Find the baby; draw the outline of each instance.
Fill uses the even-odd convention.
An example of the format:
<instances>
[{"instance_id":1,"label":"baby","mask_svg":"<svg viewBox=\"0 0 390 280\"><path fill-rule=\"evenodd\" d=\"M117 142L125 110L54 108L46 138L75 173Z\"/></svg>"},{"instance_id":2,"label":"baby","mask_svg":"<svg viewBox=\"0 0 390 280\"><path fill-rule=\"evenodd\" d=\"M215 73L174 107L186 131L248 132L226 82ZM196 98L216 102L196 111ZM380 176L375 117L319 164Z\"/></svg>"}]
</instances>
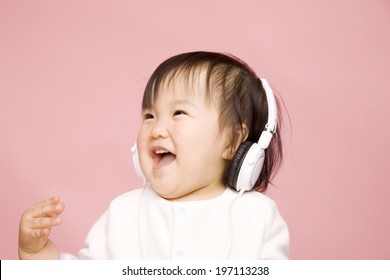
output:
<instances>
[{"instance_id":1,"label":"baby","mask_svg":"<svg viewBox=\"0 0 390 280\"><path fill-rule=\"evenodd\" d=\"M24 259L255 259L284 259L288 257L289 245L288 229L274 202L262 193L266 190L282 159L282 146L277 117L277 102L266 80L258 78L252 69L242 61L232 56L213 52L191 52L178 55L168 59L158 66L147 83L142 103L143 118L136 144L133 149L136 167L145 181L144 187L123 194L114 199L107 210L98 220L87 235L85 247L80 250L78 257L60 251L49 238L51 228L62 223L60 216L64 209L64 204L57 196L39 203L25 211L21 218L19 240L19 258Z\"/></svg>"}]
</instances>

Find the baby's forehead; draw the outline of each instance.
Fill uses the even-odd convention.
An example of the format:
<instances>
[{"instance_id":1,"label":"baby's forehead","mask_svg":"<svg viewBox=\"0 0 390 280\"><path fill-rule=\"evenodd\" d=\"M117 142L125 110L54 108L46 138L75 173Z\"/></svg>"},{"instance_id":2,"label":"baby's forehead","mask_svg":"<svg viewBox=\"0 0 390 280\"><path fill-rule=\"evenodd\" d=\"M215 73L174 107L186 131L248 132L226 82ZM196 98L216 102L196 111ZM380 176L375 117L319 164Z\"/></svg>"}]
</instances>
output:
<instances>
[{"instance_id":1,"label":"baby's forehead","mask_svg":"<svg viewBox=\"0 0 390 280\"><path fill-rule=\"evenodd\" d=\"M200 73L197 75L178 75L174 77L167 78L158 86L156 91L153 94L153 98L152 103L157 102L162 98L171 100L172 102L179 101L186 101L190 102L195 100L197 101L202 100L206 105L210 105L214 100L213 96L215 93L211 92L206 79L205 74Z\"/></svg>"},{"instance_id":2,"label":"baby's forehead","mask_svg":"<svg viewBox=\"0 0 390 280\"><path fill-rule=\"evenodd\" d=\"M210 104L208 96L205 92L203 88L199 87L186 86L185 84L175 84L174 86L172 85L160 87L158 92L156 92L156 96L153 99L151 103L152 107L156 106L158 104L174 105L193 104L208 106Z\"/></svg>"}]
</instances>

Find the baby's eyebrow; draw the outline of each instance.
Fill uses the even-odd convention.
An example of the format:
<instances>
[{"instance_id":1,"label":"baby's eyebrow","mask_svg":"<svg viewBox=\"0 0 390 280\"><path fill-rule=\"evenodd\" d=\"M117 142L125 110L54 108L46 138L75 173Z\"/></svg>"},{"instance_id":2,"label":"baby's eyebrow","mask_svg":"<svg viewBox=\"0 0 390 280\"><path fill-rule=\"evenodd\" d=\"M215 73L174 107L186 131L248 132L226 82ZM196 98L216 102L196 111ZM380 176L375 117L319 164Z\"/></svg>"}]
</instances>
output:
<instances>
[{"instance_id":1,"label":"baby's eyebrow","mask_svg":"<svg viewBox=\"0 0 390 280\"><path fill-rule=\"evenodd\" d=\"M195 107L195 104L194 104L188 100L186 99L175 99L177 100L173 100L168 104L172 106L183 105L189 105ZM148 110L150 110L154 108L155 106L155 104L152 104L152 105L148 107L143 109L143 111Z\"/></svg>"},{"instance_id":2,"label":"baby's eyebrow","mask_svg":"<svg viewBox=\"0 0 390 280\"><path fill-rule=\"evenodd\" d=\"M175 106L180 105L189 105L193 107L196 107L193 103L186 99L179 99L177 100L173 100L171 103L171 105Z\"/></svg>"}]
</instances>

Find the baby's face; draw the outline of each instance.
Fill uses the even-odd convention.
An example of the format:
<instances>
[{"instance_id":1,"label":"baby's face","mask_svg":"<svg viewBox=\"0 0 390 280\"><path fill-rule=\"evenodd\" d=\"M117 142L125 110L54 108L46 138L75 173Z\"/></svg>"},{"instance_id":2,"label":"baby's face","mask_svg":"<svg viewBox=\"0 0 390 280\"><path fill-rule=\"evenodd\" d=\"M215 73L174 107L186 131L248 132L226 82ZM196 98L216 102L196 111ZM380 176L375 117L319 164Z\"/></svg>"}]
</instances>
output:
<instances>
[{"instance_id":1,"label":"baby's face","mask_svg":"<svg viewBox=\"0 0 390 280\"><path fill-rule=\"evenodd\" d=\"M158 194L166 199L177 200L195 200L211 198L221 194L225 188L222 183L225 161L222 156L227 149L228 140L224 132L220 132L219 123L219 111L213 101L206 102L203 86L195 85L187 88L178 78L172 85L162 87L156 100L151 108L143 110L143 121L139 133L137 141L141 166L147 180Z\"/></svg>"}]
</instances>

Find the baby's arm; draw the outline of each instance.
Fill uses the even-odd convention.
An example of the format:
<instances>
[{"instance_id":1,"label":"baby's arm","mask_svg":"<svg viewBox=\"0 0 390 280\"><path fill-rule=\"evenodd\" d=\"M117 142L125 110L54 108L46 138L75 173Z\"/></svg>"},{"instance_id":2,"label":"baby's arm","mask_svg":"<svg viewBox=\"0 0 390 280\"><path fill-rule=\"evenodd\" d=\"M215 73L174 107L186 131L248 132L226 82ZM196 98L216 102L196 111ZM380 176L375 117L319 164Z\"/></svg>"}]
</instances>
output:
<instances>
[{"instance_id":1,"label":"baby's arm","mask_svg":"<svg viewBox=\"0 0 390 280\"><path fill-rule=\"evenodd\" d=\"M20 221L19 236L19 244L18 251L20 259L59 259L59 251L53 242L49 238L52 226L60 225L62 222L60 215L64 210L64 204L57 195L56 196L41 202L26 210L23 214Z\"/></svg>"},{"instance_id":2,"label":"baby's arm","mask_svg":"<svg viewBox=\"0 0 390 280\"><path fill-rule=\"evenodd\" d=\"M276 204L272 201L268 210L268 216L266 228L266 232L264 240L264 244L262 250L262 259L287 259L289 255L289 233L287 225L282 217L279 212Z\"/></svg>"}]
</instances>

